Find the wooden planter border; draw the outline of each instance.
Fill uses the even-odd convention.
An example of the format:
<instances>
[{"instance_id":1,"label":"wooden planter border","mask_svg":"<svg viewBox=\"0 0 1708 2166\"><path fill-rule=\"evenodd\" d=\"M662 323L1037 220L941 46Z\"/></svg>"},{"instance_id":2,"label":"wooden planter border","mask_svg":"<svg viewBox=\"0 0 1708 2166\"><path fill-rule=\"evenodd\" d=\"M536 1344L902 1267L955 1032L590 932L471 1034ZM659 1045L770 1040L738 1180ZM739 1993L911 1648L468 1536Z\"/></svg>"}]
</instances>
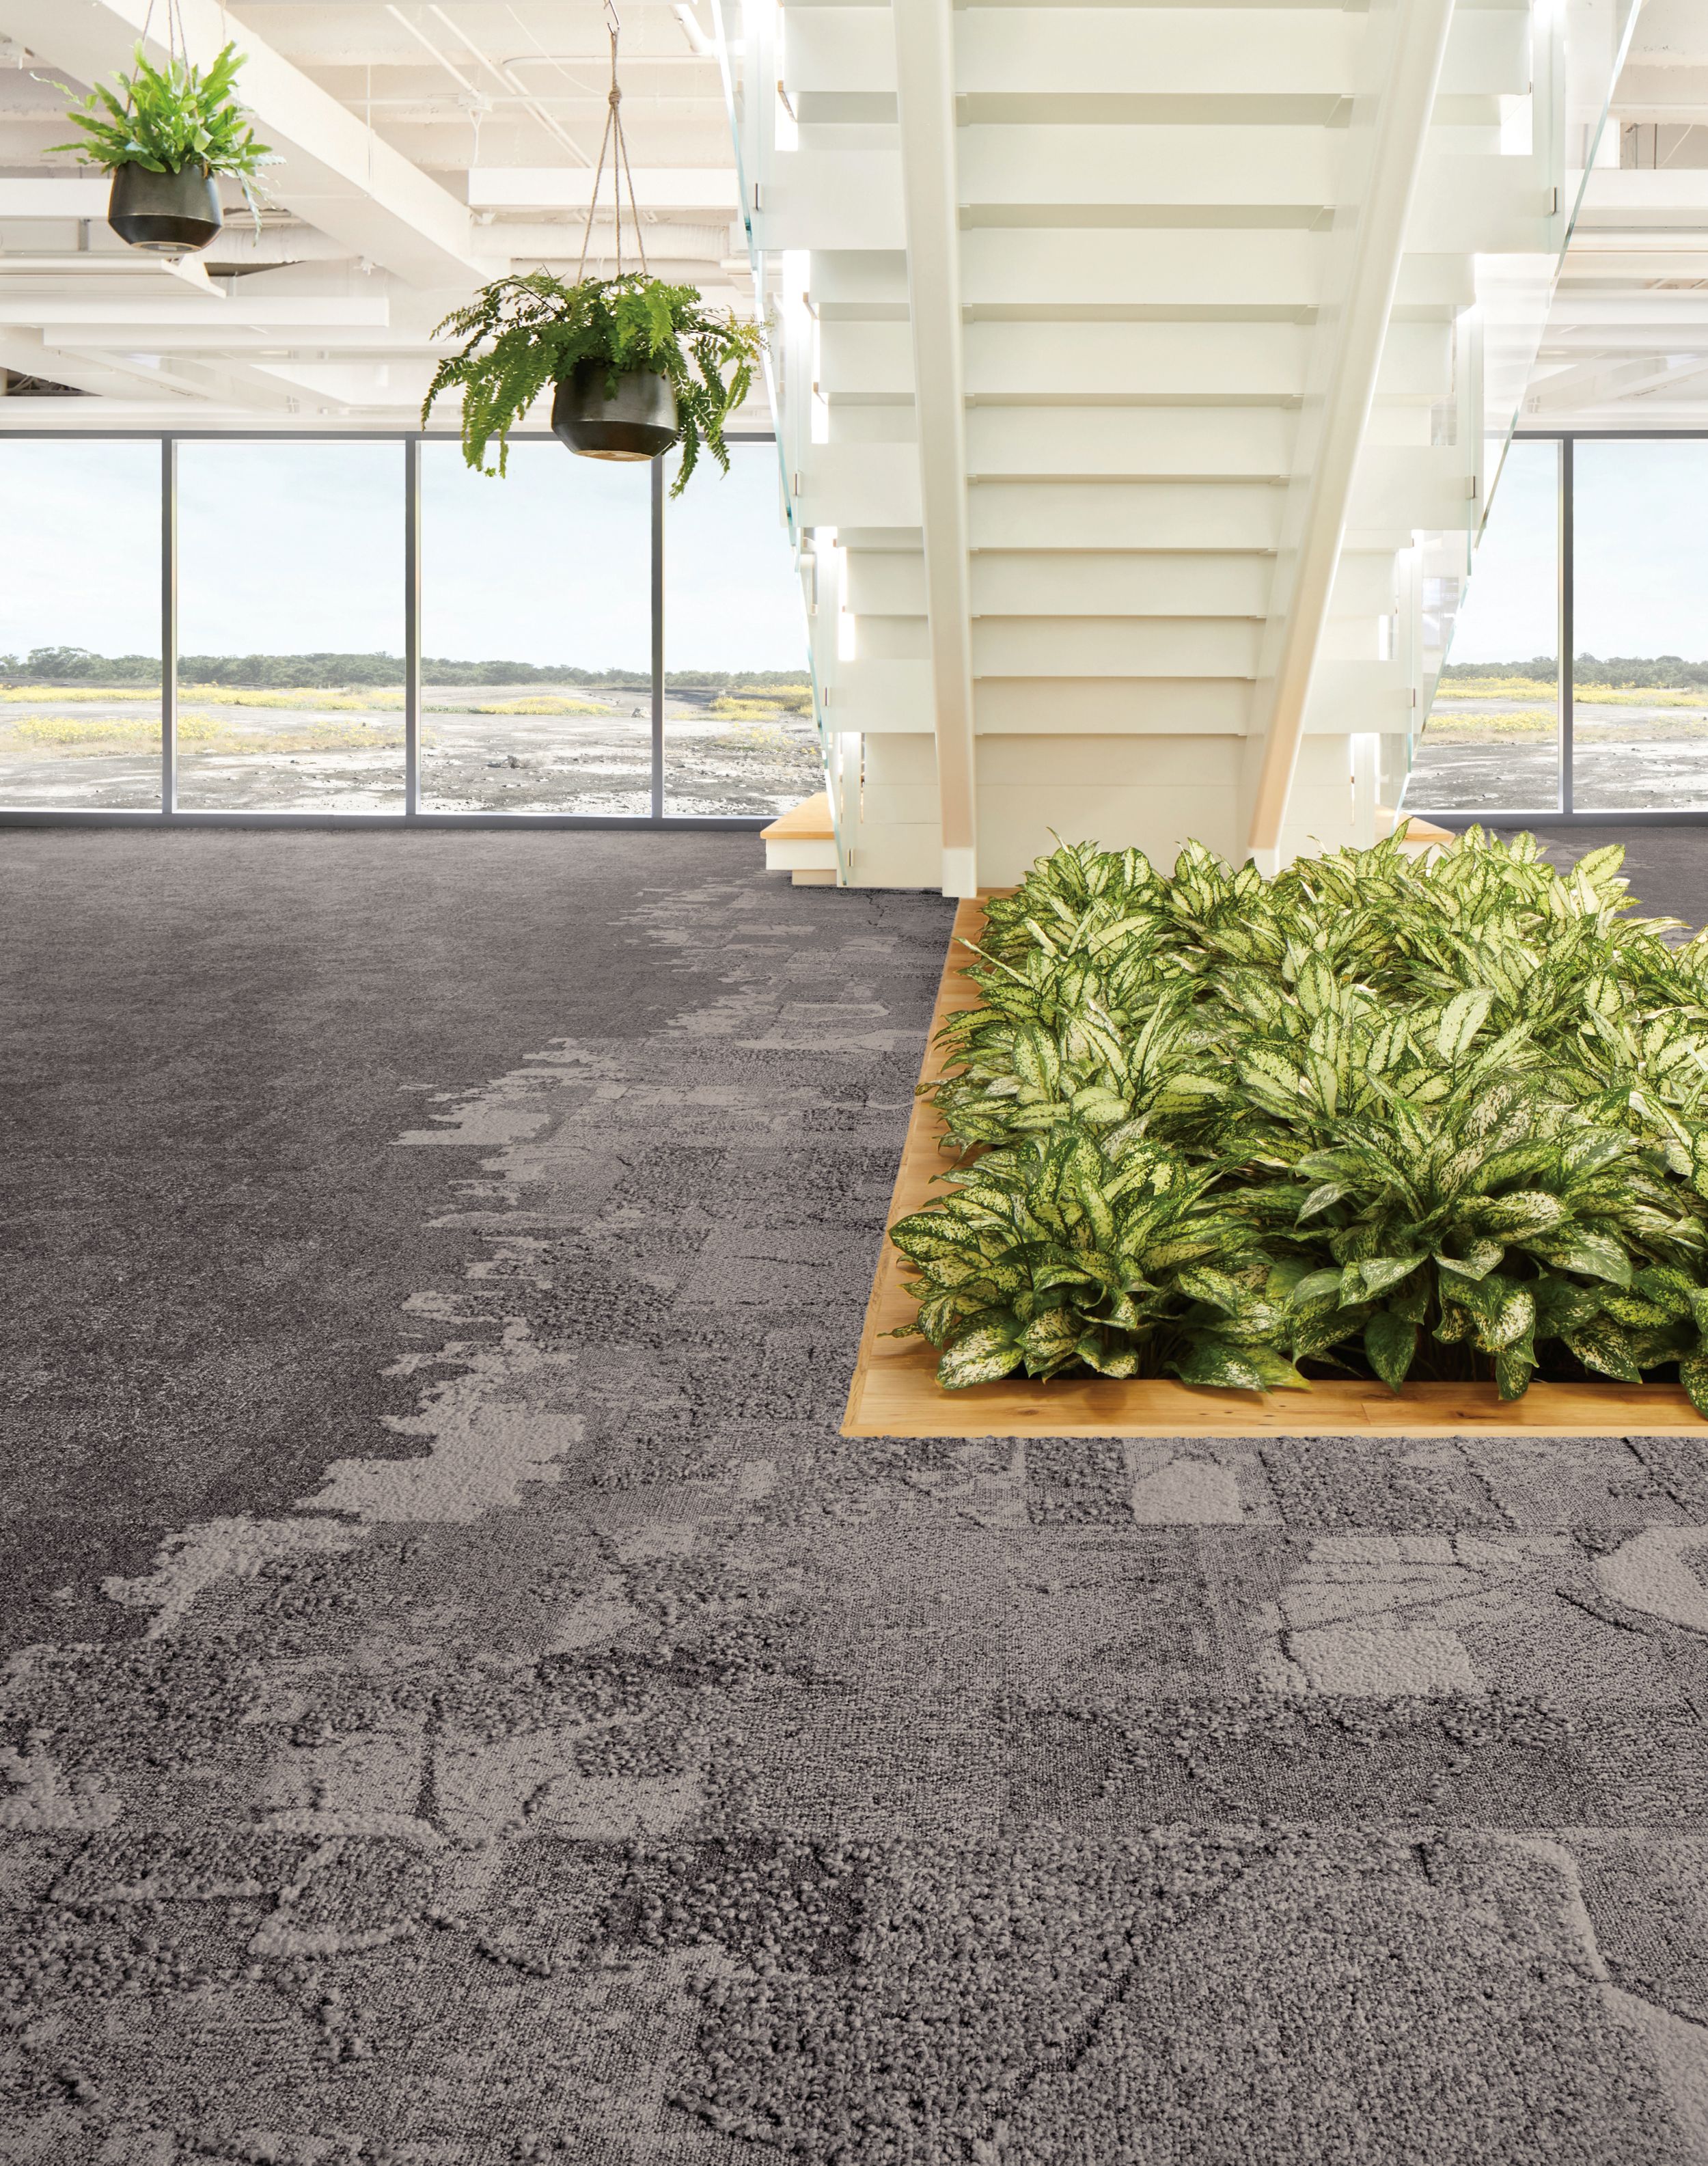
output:
<instances>
[{"instance_id":1,"label":"wooden planter border","mask_svg":"<svg viewBox=\"0 0 1708 2166\"><path fill-rule=\"evenodd\" d=\"M936 1381L936 1351L923 1340L884 1335L913 1319L915 1307L903 1286L903 1258L886 1238L869 1299L842 1431L849 1437L1092 1437L1520 1434L1562 1435L1703 1432L1708 1424L1676 1385L1533 1384L1520 1400L1503 1403L1492 1384L1408 1384L1397 1397L1379 1385L1354 1379L1317 1381L1309 1392L1254 1393L1157 1381L1122 1382L1097 1379L1001 1381L948 1392ZM911 1114L887 1225L921 1207L937 1192L934 1177L952 1164L939 1116L922 1096ZM934 1083L943 1065L936 1035L951 1014L978 1003L978 991L964 973L964 941L978 938L985 920L983 900L961 902L932 1017L920 1084Z\"/></svg>"}]
</instances>

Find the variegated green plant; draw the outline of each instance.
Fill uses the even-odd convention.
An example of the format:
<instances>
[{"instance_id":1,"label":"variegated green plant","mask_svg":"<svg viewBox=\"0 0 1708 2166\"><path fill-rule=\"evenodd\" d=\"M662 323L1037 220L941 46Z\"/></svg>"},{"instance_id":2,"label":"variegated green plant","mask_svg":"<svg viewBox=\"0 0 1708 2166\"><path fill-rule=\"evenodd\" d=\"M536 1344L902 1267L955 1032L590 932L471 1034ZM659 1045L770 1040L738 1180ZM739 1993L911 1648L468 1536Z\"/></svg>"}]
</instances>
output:
<instances>
[{"instance_id":1,"label":"variegated green plant","mask_svg":"<svg viewBox=\"0 0 1708 2166\"><path fill-rule=\"evenodd\" d=\"M1040 861L1014 895L993 900L972 970L983 1001L945 1027L946 1073L932 1096L962 1154L941 1199L894 1228L944 1382L956 1387L1011 1373L1159 1376L1251 1387L1307 1383L1297 1364L1403 1379L1489 1375L1512 1397L1537 1372L1638 1377L1672 1368L1708 1412L1708 942L1676 943L1674 922L1633 917L1612 848L1558 875L1528 837L1506 845L1474 832L1424 865L1390 843L1299 863L1273 881L1190 845L1166 876L1136 853L1066 847Z\"/></svg>"},{"instance_id":2,"label":"variegated green plant","mask_svg":"<svg viewBox=\"0 0 1708 2166\"><path fill-rule=\"evenodd\" d=\"M1194 1381L1237 1381L1254 1388L1300 1381L1289 1360L1273 1350L1284 1326L1284 1284L1272 1287L1273 1265L1231 1199L1214 1197L1215 1173L1125 1128L1102 1136L1073 1121L983 1157L941 1204L900 1221L893 1236L912 1266L921 1296L920 1329L945 1350L939 1375L952 1387L993 1380L1021 1368L1031 1376L1048 1376L1078 1368L1117 1378L1171 1371Z\"/></svg>"}]
</instances>

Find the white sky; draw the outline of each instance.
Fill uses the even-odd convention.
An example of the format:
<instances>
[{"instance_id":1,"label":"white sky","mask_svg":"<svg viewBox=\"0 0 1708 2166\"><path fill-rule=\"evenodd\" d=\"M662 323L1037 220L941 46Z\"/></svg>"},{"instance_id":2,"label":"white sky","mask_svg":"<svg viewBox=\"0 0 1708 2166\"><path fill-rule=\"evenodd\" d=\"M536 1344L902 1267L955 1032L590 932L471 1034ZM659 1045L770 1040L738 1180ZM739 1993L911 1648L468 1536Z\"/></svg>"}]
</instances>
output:
<instances>
[{"instance_id":1,"label":"white sky","mask_svg":"<svg viewBox=\"0 0 1708 2166\"><path fill-rule=\"evenodd\" d=\"M402 452L398 444L274 441L186 442L180 446L180 642L183 652L388 652L402 648ZM648 650L647 469L573 459L555 443L519 443L503 483L469 472L450 442L424 447L424 647L428 655L645 669ZM158 651L159 448L153 441L0 441L0 654L65 643L110 653ZM1708 657L1708 442L1582 442L1577 446L1577 649L1599 655ZM805 620L778 510L776 450L768 443L735 446L729 478L708 463L680 501L667 507L667 667L792 669L805 663ZM1453 662L1512 661L1553 653L1555 647L1555 446L1520 441L1509 451L1451 651Z\"/></svg>"},{"instance_id":2,"label":"white sky","mask_svg":"<svg viewBox=\"0 0 1708 2166\"><path fill-rule=\"evenodd\" d=\"M1515 442L1507 450L1482 540L1476 551L1468 590L1459 610L1448 658L1452 663L1521 661L1558 653L1557 446L1552 442Z\"/></svg>"},{"instance_id":3,"label":"white sky","mask_svg":"<svg viewBox=\"0 0 1708 2166\"><path fill-rule=\"evenodd\" d=\"M1602 658L1673 654L1694 662L1708 658L1708 441L1579 441L1574 450L1575 651ZM1526 660L1557 652L1557 447L1552 442L1519 441L1510 447L1448 658L1455 663Z\"/></svg>"},{"instance_id":4,"label":"white sky","mask_svg":"<svg viewBox=\"0 0 1708 2166\"><path fill-rule=\"evenodd\" d=\"M187 441L180 445L180 648L185 652L402 652L403 452L398 443L272 441ZM650 648L648 468L575 459L556 443L516 444L504 482L470 472L453 443L424 447L424 651L430 655L646 670ZM65 643L108 653L159 652L159 450L156 442L0 440L0 654ZM779 515L777 452L770 442L734 446L729 478L705 461L682 500L667 506L667 666L672 669L804 669L807 637L801 595Z\"/></svg>"}]
</instances>

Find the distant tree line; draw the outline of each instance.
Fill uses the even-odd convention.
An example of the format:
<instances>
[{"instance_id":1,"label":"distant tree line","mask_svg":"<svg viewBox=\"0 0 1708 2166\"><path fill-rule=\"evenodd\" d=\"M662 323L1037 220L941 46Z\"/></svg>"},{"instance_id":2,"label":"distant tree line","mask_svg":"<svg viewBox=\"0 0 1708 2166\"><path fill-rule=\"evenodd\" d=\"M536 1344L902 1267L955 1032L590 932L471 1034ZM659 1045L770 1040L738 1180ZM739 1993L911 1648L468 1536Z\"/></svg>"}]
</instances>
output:
<instances>
[{"instance_id":1,"label":"distant tree line","mask_svg":"<svg viewBox=\"0 0 1708 2166\"><path fill-rule=\"evenodd\" d=\"M403 686L405 676L403 658L389 653L312 653L284 655L180 655L178 674L185 683L267 689L319 689ZM76 647L39 647L23 658L0 655L0 680L11 684L123 684L159 681L160 658L139 655L106 657ZM436 685L556 684L646 688L651 680L646 673L619 669L592 671L561 665L539 665L503 659L469 661L424 657L423 678ZM797 684L805 681L805 666L793 671L673 671L666 673L667 686L726 691L736 687Z\"/></svg>"},{"instance_id":2,"label":"distant tree line","mask_svg":"<svg viewBox=\"0 0 1708 2166\"><path fill-rule=\"evenodd\" d=\"M1672 654L1652 658L1610 658L1604 661L1587 653L1578 657L1572 666L1575 683L1614 689L1693 689L1708 687L1708 662L1689 662ZM1558 674L1558 658L1548 655L1516 663L1451 663L1441 672L1443 682L1458 679L1554 679Z\"/></svg>"}]
</instances>

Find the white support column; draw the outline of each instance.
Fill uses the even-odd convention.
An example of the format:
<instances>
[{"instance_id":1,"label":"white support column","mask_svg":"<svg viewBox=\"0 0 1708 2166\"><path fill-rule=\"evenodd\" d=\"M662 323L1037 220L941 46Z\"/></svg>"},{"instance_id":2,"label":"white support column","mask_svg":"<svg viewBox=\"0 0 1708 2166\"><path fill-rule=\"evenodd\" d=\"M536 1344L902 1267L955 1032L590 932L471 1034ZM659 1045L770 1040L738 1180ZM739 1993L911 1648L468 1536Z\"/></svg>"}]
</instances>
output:
<instances>
[{"instance_id":1,"label":"white support column","mask_svg":"<svg viewBox=\"0 0 1708 2166\"><path fill-rule=\"evenodd\" d=\"M1342 546L1357 454L1366 431L1453 10L1453 0L1394 0L1391 28L1373 11L1368 35L1386 37L1389 50L1379 88L1368 103L1365 119L1369 161L1363 175L1343 169L1341 201L1346 205L1345 270L1335 300L1321 321L1294 469L1296 477L1278 585L1288 572L1273 667L1258 684L1252 720L1263 745L1248 830L1250 852L1267 873L1278 869L1287 808L1303 735L1306 706Z\"/></svg>"},{"instance_id":2,"label":"white support column","mask_svg":"<svg viewBox=\"0 0 1708 2166\"><path fill-rule=\"evenodd\" d=\"M909 302L920 470L926 596L933 686L944 893L965 896L977 892L977 831L962 317L961 298L953 29L951 0L898 0L894 8L904 205L908 246Z\"/></svg>"}]
</instances>

